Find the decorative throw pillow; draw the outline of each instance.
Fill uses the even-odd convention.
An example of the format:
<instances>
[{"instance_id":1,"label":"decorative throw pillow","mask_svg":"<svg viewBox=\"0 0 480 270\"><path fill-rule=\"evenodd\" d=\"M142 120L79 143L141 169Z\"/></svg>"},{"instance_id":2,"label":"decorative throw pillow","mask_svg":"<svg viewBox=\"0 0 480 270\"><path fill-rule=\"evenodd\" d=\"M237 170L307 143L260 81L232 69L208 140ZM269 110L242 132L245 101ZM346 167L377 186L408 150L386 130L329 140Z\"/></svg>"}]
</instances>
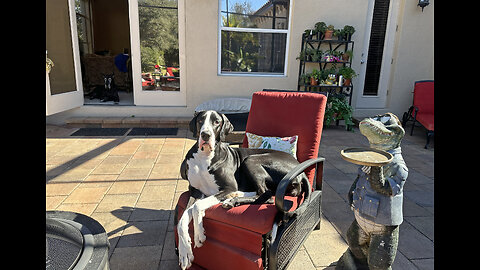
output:
<instances>
[{"instance_id":1,"label":"decorative throw pillow","mask_svg":"<svg viewBox=\"0 0 480 270\"><path fill-rule=\"evenodd\" d=\"M247 132L246 133L249 148L271 149L285 152L290 154L297 159L296 155L298 138L298 134L290 137L271 137L261 136Z\"/></svg>"}]
</instances>

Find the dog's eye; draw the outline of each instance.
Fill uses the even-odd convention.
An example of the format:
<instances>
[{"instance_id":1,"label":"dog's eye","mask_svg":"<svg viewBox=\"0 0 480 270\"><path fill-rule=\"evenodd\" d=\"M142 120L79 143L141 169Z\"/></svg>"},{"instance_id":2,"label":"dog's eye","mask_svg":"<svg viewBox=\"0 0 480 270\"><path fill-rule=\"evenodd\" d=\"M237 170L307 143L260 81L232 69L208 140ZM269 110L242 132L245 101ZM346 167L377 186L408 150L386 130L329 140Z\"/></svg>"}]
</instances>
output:
<instances>
[{"instance_id":1,"label":"dog's eye","mask_svg":"<svg viewBox=\"0 0 480 270\"><path fill-rule=\"evenodd\" d=\"M219 125L220 123L219 119L218 121L217 119L214 123L215 125Z\"/></svg>"}]
</instances>

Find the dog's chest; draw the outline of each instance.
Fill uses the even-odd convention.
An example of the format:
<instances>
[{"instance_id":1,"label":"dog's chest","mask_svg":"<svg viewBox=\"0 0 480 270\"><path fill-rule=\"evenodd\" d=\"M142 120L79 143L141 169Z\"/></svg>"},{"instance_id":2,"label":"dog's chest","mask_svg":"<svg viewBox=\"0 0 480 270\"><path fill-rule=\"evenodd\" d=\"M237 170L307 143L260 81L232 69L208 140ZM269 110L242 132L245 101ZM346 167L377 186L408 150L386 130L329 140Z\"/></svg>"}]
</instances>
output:
<instances>
[{"instance_id":1,"label":"dog's chest","mask_svg":"<svg viewBox=\"0 0 480 270\"><path fill-rule=\"evenodd\" d=\"M208 168L211 162L211 158L203 154L199 153L195 153L192 158L187 160L188 168L188 180L191 186L199 190L207 196L213 195L219 192L219 186L217 185L213 175L208 172Z\"/></svg>"}]
</instances>

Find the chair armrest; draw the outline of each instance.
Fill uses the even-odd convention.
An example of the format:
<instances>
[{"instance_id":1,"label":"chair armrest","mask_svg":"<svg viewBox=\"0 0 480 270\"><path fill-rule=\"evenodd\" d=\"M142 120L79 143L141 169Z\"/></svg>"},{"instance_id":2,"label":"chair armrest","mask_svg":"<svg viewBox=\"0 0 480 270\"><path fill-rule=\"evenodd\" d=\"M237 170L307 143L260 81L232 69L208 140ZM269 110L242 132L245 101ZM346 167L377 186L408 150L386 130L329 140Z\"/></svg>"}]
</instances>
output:
<instances>
[{"instance_id":1,"label":"chair armrest","mask_svg":"<svg viewBox=\"0 0 480 270\"><path fill-rule=\"evenodd\" d=\"M285 203L284 199L287 188L291 181L304 171L305 169L309 167L325 160L325 158L321 157L310 159L303 162L298 165L283 177L278 186L276 191L275 198L275 204L277 209L285 214L288 213L288 209L285 209ZM306 204L307 206L310 197L310 193L312 192L311 186L307 178L302 179L302 189L305 194L305 197L302 206ZM297 210L300 208L298 206Z\"/></svg>"},{"instance_id":2,"label":"chair armrest","mask_svg":"<svg viewBox=\"0 0 480 270\"><path fill-rule=\"evenodd\" d=\"M415 105L412 106L413 110L414 108L414 113L413 111L414 115L413 116L414 120L416 120L416 117L419 110L419 109L420 108Z\"/></svg>"}]
</instances>

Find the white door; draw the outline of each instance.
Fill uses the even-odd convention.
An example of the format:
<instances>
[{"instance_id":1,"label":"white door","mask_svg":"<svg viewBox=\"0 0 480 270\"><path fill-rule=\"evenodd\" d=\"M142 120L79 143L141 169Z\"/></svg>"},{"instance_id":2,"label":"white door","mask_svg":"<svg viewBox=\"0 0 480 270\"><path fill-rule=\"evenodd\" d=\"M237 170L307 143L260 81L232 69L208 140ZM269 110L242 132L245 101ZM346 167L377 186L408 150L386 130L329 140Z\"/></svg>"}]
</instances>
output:
<instances>
[{"instance_id":1,"label":"white door","mask_svg":"<svg viewBox=\"0 0 480 270\"><path fill-rule=\"evenodd\" d=\"M52 60L54 65L51 69L50 73L46 72L46 116L84 105L83 104L83 89L81 75L80 60L78 46L76 18L74 8L75 7L74 0L46 0L46 39L47 57Z\"/></svg>"},{"instance_id":2,"label":"white door","mask_svg":"<svg viewBox=\"0 0 480 270\"><path fill-rule=\"evenodd\" d=\"M134 95L134 101L135 105L147 106L186 106L185 61L185 0L179 0L174 2L161 0L150 2L147 4L143 1L133 0L129 0L129 15L132 61L132 71ZM173 57L171 56L173 35L172 37L171 33L178 33L178 53ZM175 70L180 69L179 76L170 76L165 73L166 67L171 68L173 65ZM169 59L178 58L173 64ZM154 68L157 64L161 68ZM167 37L159 35L171 35ZM141 44L145 44L143 48Z\"/></svg>"},{"instance_id":3,"label":"white door","mask_svg":"<svg viewBox=\"0 0 480 270\"><path fill-rule=\"evenodd\" d=\"M393 53L399 5L400 0L390 0L389 3L385 1L381 1L369 0L367 18L363 48L361 59L361 68L358 73L360 74L358 82L358 95L356 103L356 108L367 109L376 109L385 108L388 91ZM369 51L372 27L372 21L374 17L374 10L375 2L383 2L385 9L388 4L388 15L386 23L385 36L381 61L377 62L382 65L373 66L373 58L369 69L367 68L369 59ZM369 78L366 77L367 73L372 74L372 69L376 69L379 71L378 84L376 79L371 77ZM382 16L377 14L382 12L377 10L376 19L373 23L377 25L379 24L378 19Z\"/></svg>"}]
</instances>

